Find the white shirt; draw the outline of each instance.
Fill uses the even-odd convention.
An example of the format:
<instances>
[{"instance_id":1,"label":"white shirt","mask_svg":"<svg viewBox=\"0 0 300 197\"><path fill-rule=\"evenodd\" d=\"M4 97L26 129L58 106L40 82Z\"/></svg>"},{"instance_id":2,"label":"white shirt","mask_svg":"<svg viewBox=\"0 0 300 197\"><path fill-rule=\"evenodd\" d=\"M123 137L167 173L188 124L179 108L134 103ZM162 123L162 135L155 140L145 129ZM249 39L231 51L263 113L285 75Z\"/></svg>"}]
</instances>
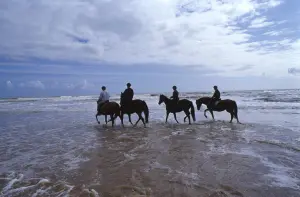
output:
<instances>
[{"instance_id":1,"label":"white shirt","mask_svg":"<svg viewBox=\"0 0 300 197\"><path fill-rule=\"evenodd\" d=\"M104 91L103 90L100 94L99 99L100 102L104 102L109 100L110 96L108 92Z\"/></svg>"}]
</instances>

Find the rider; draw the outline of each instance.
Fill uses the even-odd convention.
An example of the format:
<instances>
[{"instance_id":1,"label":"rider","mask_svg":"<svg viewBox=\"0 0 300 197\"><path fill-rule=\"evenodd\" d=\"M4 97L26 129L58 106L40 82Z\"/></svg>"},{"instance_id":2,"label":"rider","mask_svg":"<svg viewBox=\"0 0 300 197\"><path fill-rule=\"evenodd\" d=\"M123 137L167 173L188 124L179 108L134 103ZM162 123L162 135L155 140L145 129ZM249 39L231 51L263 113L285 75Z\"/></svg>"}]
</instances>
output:
<instances>
[{"instance_id":1,"label":"rider","mask_svg":"<svg viewBox=\"0 0 300 197\"><path fill-rule=\"evenodd\" d=\"M215 91L213 95L209 104L210 107L211 103L213 103L213 105L216 101L220 101L221 99L220 97L220 93L217 86L216 85L213 87Z\"/></svg>"},{"instance_id":2,"label":"rider","mask_svg":"<svg viewBox=\"0 0 300 197\"><path fill-rule=\"evenodd\" d=\"M100 94L99 98L97 102L98 106L98 112L104 104L108 102L109 102L110 95L109 94L106 90L106 87L104 86L102 86L102 92Z\"/></svg>"},{"instance_id":3,"label":"rider","mask_svg":"<svg viewBox=\"0 0 300 197\"><path fill-rule=\"evenodd\" d=\"M127 83L127 88L124 92L123 95L126 103L130 103L133 99L134 93L133 89L131 88L131 84L129 83Z\"/></svg>"},{"instance_id":4,"label":"rider","mask_svg":"<svg viewBox=\"0 0 300 197\"><path fill-rule=\"evenodd\" d=\"M179 92L177 91L177 87L175 86L173 86L173 94L170 98L174 101L174 104L177 104L179 100Z\"/></svg>"}]
</instances>

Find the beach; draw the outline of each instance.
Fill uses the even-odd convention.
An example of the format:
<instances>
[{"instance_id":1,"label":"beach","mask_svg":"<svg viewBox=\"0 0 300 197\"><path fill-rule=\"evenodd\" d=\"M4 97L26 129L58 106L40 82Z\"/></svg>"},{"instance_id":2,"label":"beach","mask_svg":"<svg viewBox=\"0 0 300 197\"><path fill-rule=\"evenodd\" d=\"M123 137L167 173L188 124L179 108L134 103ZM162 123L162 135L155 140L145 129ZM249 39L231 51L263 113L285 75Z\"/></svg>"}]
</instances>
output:
<instances>
[{"instance_id":1,"label":"beach","mask_svg":"<svg viewBox=\"0 0 300 197\"><path fill-rule=\"evenodd\" d=\"M177 118L180 124L176 123L171 113L167 125L165 121L165 105L158 105L158 94L141 94L134 97L146 101L150 112L149 123L145 129L141 122L135 127L130 126L127 115L124 119L125 128L122 128L118 118L113 129L110 124L104 126L104 116L99 116L100 126L95 120L97 96L86 96L68 97L0 99L0 196L93 196L108 197L139 196L168 197L174 196L183 197L191 196L216 197L300 197L300 90L276 90L260 91L239 91L222 93L221 98L236 100L238 107L239 119L242 124L237 124L235 119L229 124L230 116L227 112L215 112L215 122L207 112L207 120L203 114L206 107L202 106L199 112L196 108L195 100L203 96L211 95L211 93L185 93L180 96L193 101L196 112L196 121L189 125L183 122L184 112L178 113ZM119 102L119 95L113 95L112 100ZM133 115L131 120L136 121L138 116Z\"/></svg>"}]
</instances>

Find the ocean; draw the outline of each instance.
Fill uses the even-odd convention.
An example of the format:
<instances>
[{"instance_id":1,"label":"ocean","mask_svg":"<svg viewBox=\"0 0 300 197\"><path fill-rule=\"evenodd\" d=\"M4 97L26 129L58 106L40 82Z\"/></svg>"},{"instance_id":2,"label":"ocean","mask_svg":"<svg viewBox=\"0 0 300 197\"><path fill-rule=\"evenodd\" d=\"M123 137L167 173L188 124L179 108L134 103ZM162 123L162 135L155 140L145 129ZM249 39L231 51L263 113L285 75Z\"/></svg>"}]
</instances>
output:
<instances>
[{"instance_id":1,"label":"ocean","mask_svg":"<svg viewBox=\"0 0 300 197\"><path fill-rule=\"evenodd\" d=\"M196 121L190 125L183 122L184 112L176 114L180 124L175 123L174 117L170 113L168 125L165 121L165 104L158 105L158 95L152 94L135 95L135 97L146 101L150 111L149 123L145 129L141 122L135 128L130 125L126 115L124 120L125 128L121 128L119 118L114 128L109 124L105 127L103 115L99 117L101 124L97 124L95 117L97 96L86 96L68 97L0 99L0 197L19 196L59 196L140 197L144 196L163 197L192 197L196 196L207 197L300 197L300 90L271 90L269 91L247 91L225 92L221 94L222 99L232 99L237 102L241 124L237 124L235 119L229 124L230 116L227 112L215 112L215 122L207 112L208 119L203 116L204 106L196 113ZM184 93L180 97L192 100L196 109L195 100L203 96L211 95L211 93ZM119 102L119 96L115 95L112 99ZM132 115L133 121L137 120L137 115Z\"/></svg>"}]
</instances>

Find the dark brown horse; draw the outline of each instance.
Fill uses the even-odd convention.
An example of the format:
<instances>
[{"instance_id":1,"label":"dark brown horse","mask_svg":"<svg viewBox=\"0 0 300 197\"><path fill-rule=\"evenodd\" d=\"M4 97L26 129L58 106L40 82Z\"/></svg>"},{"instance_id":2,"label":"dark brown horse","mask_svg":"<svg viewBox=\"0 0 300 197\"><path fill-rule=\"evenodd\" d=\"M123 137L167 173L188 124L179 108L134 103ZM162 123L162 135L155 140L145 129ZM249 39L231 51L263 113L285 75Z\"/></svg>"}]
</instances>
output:
<instances>
[{"instance_id":1,"label":"dark brown horse","mask_svg":"<svg viewBox=\"0 0 300 197\"><path fill-rule=\"evenodd\" d=\"M135 113L137 114L139 118L135 124L134 126L136 126L141 119L145 128L146 126L145 122L146 123L148 123L149 115L149 110L147 105L145 101L139 99L135 99L129 102L125 102L123 97L123 93L121 93L120 98L121 108L121 112L120 114L122 126L124 127L123 120L124 114L127 114L129 119L129 122L133 125L132 121L131 120L131 114ZM145 119L143 118L142 114L144 111Z\"/></svg>"},{"instance_id":2,"label":"dark brown horse","mask_svg":"<svg viewBox=\"0 0 300 197\"><path fill-rule=\"evenodd\" d=\"M169 113L173 113L175 119L177 123L179 123L176 116L176 113L184 111L186 115L185 119L184 117L184 122L187 117L189 120L189 124L191 124L190 115L191 114L194 122L195 120L196 122L194 107L192 101L186 100L188 99L183 99L178 101L177 105L174 105L173 101L166 96L164 95L160 95L159 100L159 105L164 102L166 106L166 124L168 119ZM191 111L188 110L192 109L191 110Z\"/></svg>"},{"instance_id":3,"label":"dark brown horse","mask_svg":"<svg viewBox=\"0 0 300 197\"><path fill-rule=\"evenodd\" d=\"M112 128L114 125L115 119L119 116L121 119L120 112L120 105L118 103L114 102L108 102L103 105L99 111L98 106L97 109L96 119L99 125L100 123L100 121L99 121L97 116L104 115L105 117L105 121L106 123L112 121ZM109 115L111 119L108 122L107 119L107 115Z\"/></svg>"},{"instance_id":4,"label":"dark brown horse","mask_svg":"<svg viewBox=\"0 0 300 197\"><path fill-rule=\"evenodd\" d=\"M207 119L206 112L209 111L210 111L211 114L214 121L214 118L213 111L221 112L225 110L229 113L231 114L231 118L230 123L232 122L234 116L236 118L238 123L240 123L238 117L238 108L236 102L233 100L227 99L222 100L218 101L217 105L212 107L213 108L208 108L204 111L204 115ZM211 97L203 97L197 100L196 101L197 109L200 110L202 104L205 104L207 107L210 103L211 99Z\"/></svg>"}]
</instances>

